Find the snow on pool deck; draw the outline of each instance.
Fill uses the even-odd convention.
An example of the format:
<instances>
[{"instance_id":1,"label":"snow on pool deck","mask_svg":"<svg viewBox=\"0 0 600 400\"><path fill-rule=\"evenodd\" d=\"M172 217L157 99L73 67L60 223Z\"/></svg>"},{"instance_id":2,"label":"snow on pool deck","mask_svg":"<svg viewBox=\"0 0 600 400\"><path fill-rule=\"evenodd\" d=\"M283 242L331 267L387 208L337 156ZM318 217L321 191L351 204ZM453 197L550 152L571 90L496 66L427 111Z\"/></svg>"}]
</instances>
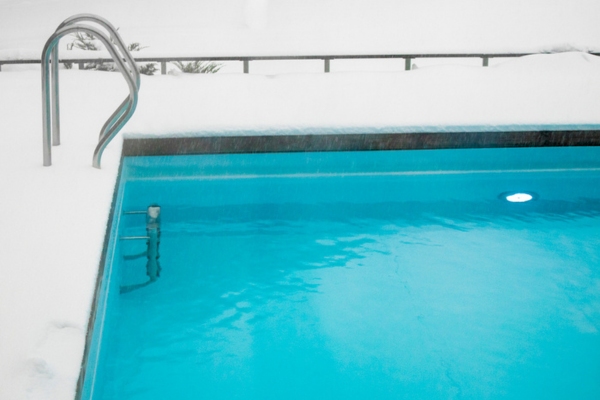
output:
<instances>
[{"instance_id":1,"label":"snow on pool deck","mask_svg":"<svg viewBox=\"0 0 600 400\"><path fill-rule=\"evenodd\" d=\"M68 399L73 397L83 351L88 318L119 164L122 137L360 132L387 133L416 129L461 130L484 126L497 130L541 125L562 126L600 125L600 59L580 52L523 57L489 68L451 66L429 67L406 72L367 73L295 74L270 76L248 75L191 75L142 77L139 105L135 115L104 153L101 170L91 168L92 155L100 128L106 119L127 94L127 87L120 74L77 70L61 71L61 102L62 144L52 150L53 167L42 167L41 87L39 70L0 73L0 131L4 140L0 149L0 175L2 179L0 238L0 377L0 399Z\"/></svg>"},{"instance_id":2,"label":"snow on pool deck","mask_svg":"<svg viewBox=\"0 0 600 400\"><path fill-rule=\"evenodd\" d=\"M552 55L536 55L511 60L495 67L442 66L422 68L411 71L368 73L293 74L268 76L250 75L234 75L159 77L143 80L139 108L125 130L128 137L144 137L167 134L185 135L257 133L281 134L314 132L327 133L339 132L385 133L419 129L464 130L471 126L504 129L508 125L592 124L600 122L600 117L596 111L599 103L600 58L582 53L564 53ZM148 95L146 91L161 92L160 96Z\"/></svg>"}]
</instances>

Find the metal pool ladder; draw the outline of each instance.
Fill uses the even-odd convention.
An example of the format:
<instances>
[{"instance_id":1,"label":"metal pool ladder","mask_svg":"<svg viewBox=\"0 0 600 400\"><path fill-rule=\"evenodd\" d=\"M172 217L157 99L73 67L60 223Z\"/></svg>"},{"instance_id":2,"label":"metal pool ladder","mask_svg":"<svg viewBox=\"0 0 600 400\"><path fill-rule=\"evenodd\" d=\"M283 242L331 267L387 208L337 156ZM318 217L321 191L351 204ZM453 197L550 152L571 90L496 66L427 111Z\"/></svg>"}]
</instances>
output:
<instances>
[{"instance_id":1,"label":"metal pool ladder","mask_svg":"<svg viewBox=\"0 0 600 400\"><path fill-rule=\"evenodd\" d=\"M146 214L146 236L121 236L119 240L146 240L147 248L143 253L125 258L133 259L145 255L147 259L146 268L146 274L150 280L144 283L120 288L122 293L128 292L148 285L156 281L160 277L161 267L159 261L160 256L159 253L160 238L161 222L161 206L154 204L149 206L146 211L131 211L123 213L125 214Z\"/></svg>"},{"instance_id":2,"label":"metal pool ladder","mask_svg":"<svg viewBox=\"0 0 600 400\"><path fill-rule=\"evenodd\" d=\"M99 141L95 149L93 157L93 167L100 168L102 153L108 144L128 121L136 109L140 84L140 75L136 63L127 48L114 26L101 17L91 14L78 14L67 19L60 24L53 35L49 38L44 47L41 60L42 64L43 140L43 166L51 166L51 136L53 146L60 145L59 97L58 67L59 63L57 42L65 35L76 32L83 32L95 36L104 44L129 86L129 94L102 127L99 137ZM93 22L108 31L109 35L96 27L80 22Z\"/></svg>"}]
</instances>

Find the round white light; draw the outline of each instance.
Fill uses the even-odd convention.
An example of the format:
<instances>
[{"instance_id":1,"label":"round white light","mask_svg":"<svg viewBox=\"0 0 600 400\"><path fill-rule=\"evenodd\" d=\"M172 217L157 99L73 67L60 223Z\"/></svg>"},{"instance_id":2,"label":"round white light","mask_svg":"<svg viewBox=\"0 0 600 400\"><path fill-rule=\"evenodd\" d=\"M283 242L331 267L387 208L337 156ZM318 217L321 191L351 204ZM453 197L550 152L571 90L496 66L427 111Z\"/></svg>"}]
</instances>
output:
<instances>
[{"instance_id":1,"label":"round white light","mask_svg":"<svg viewBox=\"0 0 600 400\"><path fill-rule=\"evenodd\" d=\"M510 195L506 196L506 200L510 202L513 202L520 203L529 201L533 199L533 196L529 194L525 193L515 193Z\"/></svg>"}]
</instances>

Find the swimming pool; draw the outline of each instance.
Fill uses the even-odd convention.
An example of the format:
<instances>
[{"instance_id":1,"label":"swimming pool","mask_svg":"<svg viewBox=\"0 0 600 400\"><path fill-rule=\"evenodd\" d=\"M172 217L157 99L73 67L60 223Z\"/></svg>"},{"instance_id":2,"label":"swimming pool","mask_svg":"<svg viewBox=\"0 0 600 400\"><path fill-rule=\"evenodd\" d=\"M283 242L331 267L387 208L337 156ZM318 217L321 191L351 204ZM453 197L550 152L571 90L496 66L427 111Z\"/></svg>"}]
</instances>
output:
<instances>
[{"instance_id":1,"label":"swimming pool","mask_svg":"<svg viewBox=\"0 0 600 400\"><path fill-rule=\"evenodd\" d=\"M164 157L125 157L123 163L91 342L82 393L84 399L152 399L175 398L240 399L371 398L597 398L600 394L600 149L596 147L231 154ZM160 205L160 277L148 285L144 240L118 240L146 234L145 214L126 214ZM517 192L531 195L531 201L513 203L506 199Z\"/></svg>"}]
</instances>

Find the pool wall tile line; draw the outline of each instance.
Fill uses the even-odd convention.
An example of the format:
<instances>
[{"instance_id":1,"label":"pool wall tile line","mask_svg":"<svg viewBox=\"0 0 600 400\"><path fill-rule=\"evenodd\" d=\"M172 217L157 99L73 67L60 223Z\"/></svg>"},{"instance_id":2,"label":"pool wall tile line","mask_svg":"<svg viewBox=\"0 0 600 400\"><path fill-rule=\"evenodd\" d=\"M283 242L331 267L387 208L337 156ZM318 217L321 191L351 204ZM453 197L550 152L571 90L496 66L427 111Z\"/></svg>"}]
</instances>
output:
<instances>
[{"instance_id":1,"label":"pool wall tile line","mask_svg":"<svg viewBox=\"0 0 600 400\"><path fill-rule=\"evenodd\" d=\"M288 152L345 151L383 150L453 149L458 148L536 147L571 146L600 146L600 130L540 130L534 131L466 132L395 133L383 134L272 135L254 136L205 136L189 137L124 139L122 156L180 155L199 154L252 153Z\"/></svg>"}]
</instances>

